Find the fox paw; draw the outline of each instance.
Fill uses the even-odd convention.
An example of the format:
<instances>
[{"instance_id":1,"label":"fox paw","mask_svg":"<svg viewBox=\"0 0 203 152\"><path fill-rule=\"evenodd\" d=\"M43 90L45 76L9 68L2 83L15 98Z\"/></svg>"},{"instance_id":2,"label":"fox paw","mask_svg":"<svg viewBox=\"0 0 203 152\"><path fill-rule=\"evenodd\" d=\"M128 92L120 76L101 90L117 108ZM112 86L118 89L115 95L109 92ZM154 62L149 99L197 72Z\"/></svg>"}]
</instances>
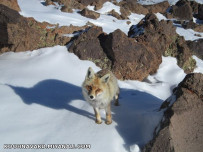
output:
<instances>
[{"instance_id":1,"label":"fox paw","mask_svg":"<svg viewBox=\"0 0 203 152\"><path fill-rule=\"evenodd\" d=\"M111 121L105 121L106 124L109 125L113 122Z\"/></svg>"},{"instance_id":2,"label":"fox paw","mask_svg":"<svg viewBox=\"0 0 203 152\"><path fill-rule=\"evenodd\" d=\"M103 122L101 121L95 120L95 123L100 124Z\"/></svg>"}]
</instances>

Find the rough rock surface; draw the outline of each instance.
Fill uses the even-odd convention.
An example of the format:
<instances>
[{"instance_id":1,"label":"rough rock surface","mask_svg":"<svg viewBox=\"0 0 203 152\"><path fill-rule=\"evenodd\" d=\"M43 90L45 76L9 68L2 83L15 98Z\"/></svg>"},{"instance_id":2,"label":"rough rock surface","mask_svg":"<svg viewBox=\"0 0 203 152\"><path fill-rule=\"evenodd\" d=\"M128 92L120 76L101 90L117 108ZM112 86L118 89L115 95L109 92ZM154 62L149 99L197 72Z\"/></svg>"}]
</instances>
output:
<instances>
[{"instance_id":1,"label":"rough rock surface","mask_svg":"<svg viewBox=\"0 0 203 152\"><path fill-rule=\"evenodd\" d=\"M187 45L188 45L191 51L193 51L193 54L197 56L201 59L203 60L203 39L197 39L199 40L191 41L187 41Z\"/></svg>"},{"instance_id":2,"label":"rough rock surface","mask_svg":"<svg viewBox=\"0 0 203 152\"><path fill-rule=\"evenodd\" d=\"M163 1L165 2L161 2L153 5L142 5L146 8L147 8L150 13L159 13L157 12L161 13L165 13L166 11L170 6L168 2L169 1Z\"/></svg>"},{"instance_id":3,"label":"rough rock surface","mask_svg":"<svg viewBox=\"0 0 203 152\"><path fill-rule=\"evenodd\" d=\"M157 51L157 54L162 54L165 56L171 56L176 57L178 61L178 65L184 69L186 73L192 72L195 67L196 63L195 60L193 60L191 56L192 54L186 43L186 42L183 37L178 36L176 32L176 30L171 21L163 21L165 20L158 21L157 17L153 14L150 13L146 15L144 19L140 21L137 25L132 26L128 34L129 37L133 37L137 40L135 41L141 42Z\"/></svg>"},{"instance_id":4,"label":"rough rock surface","mask_svg":"<svg viewBox=\"0 0 203 152\"><path fill-rule=\"evenodd\" d=\"M80 12L81 15L92 19L96 19L100 17L100 14L96 12L90 10L86 8L84 9Z\"/></svg>"},{"instance_id":5,"label":"rough rock surface","mask_svg":"<svg viewBox=\"0 0 203 152\"><path fill-rule=\"evenodd\" d=\"M202 140L203 142L203 122L202 118L203 112L203 74L198 73L194 74L188 74L183 81L179 84L177 88L174 88L173 95L164 102L175 102L171 106L170 105L164 113L164 118L160 124L160 130L152 140L144 147L143 152L155 152L160 151L169 152L173 151L174 152L198 152L202 151L203 147Z\"/></svg>"},{"instance_id":6,"label":"rough rock surface","mask_svg":"<svg viewBox=\"0 0 203 152\"><path fill-rule=\"evenodd\" d=\"M179 1L174 5L173 5L171 9L171 13L172 13L174 17L180 20L192 20L193 16L192 8L191 7L189 2L185 0L181 0Z\"/></svg>"},{"instance_id":7,"label":"rough rock surface","mask_svg":"<svg viewBox=\"0 0 203 152\"><path fill-rule=\"evenodd\" d=\"M6 52L9 51L21 51L32 50L44 47L52 46L57 45L64 45L72 39L69 37L64 37L63 34L74 33L72 32L76 31L86 28L84 27L72 27L74 26L66 27L62 27L58 28L57 25L52 25L45 22L44 23L40 23L36 21L32 18L25 18L21 16L20 16L18 12L0 4L0 30L1 34L0 41L0 53Z\"/></svg>"},{"instance_id":8,"label":"rough rock surface","mask_svg":"<svg viewBox=\"0 0 203 152\"><path fill-rule=\"evenodd\" d=\"M142 43L136 43L134 39L127 37L121 30L117 30L113 32L108 35L102 32L102 29L99 27L93 27L86 32L85 32L78 37L69 48L69 51L75 53L80 59L93 61L97 65L104 69L109 69L120 79L131 79L142 80L147 77L151 73L155 73L158 67L161 62L161 54L157 55L155 51L149 47L147 47Z\"/></svg>"},{"instance_id":9,"label":"rough rock surface","mask_svg":"<svg viewBox=\"0 0 203 152\"><path fill-rule=\"evenodd\" d=\"M4 5L10 8L19 12L20 10L17 0L0 0L0 4Z\"/></svg>"},{"instance_id":10,"label":"rough rock surface","mask_svg":"<svg viewBox=\"0 0 203 152\"><path fill-rule=\"evenodd\" d=\"M203 20L203 4L201 5L199 5L197 17L201 20Z\"/></svg>"},{"instance_id":11,"label":"rough rock surface","mask_svg":"<svg viewBox=\"0 0 203 152\"><path fill-rule=\"evenodd\" d=\"M181 24L183 28L188 29L192 29L197 32L203 32L203 25L201 24L197 24L192 21L186 22L188 21L183 21Z\"/></svg>"}]
</instances>

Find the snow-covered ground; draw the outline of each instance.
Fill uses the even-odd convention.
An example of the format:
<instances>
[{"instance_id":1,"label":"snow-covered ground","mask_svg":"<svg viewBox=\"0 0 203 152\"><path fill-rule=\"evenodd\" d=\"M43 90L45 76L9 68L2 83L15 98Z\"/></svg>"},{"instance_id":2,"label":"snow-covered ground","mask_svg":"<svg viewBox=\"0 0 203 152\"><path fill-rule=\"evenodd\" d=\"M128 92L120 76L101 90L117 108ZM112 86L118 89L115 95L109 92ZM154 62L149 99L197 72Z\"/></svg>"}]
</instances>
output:
<instances>
[{"instance_id":1,"label":"snow-covered ground","mask_svg":"<svg viewBox=\"0 0 203 152\"><path fill-rule=\"evenodd\" d=\"M44 48L37 50L18 53L9 52L0 55L0 151L7 152L20 152L24 150L20 149L3 149L5 144L75 144L76 147L79 144L91 144L90 149L72 149L72 151L111 152L124 152L128 151L135 152L139 152L141 147L149 141L153 136L154 129L162 117L163 111L158 111L162 102L170 96L174 87L185 77L185 73L177 65L176 59L171 57L162 57L163 61L156 74L149 76L145 82L135 81L130 80L118 82L121 89L120 102L120 106L116 107L112 105L113 124L107 126L104 122L98 126L94 121L94 113L92 107L83 99L81 91L81 85L85 77L87 70L90 66L96 71L100 70L95 64L89 61L83 61L73 54L68 52L66 46L54 46L56 47ZM39 21L47 21L51 23L58 23L62 25L74 24L79 26L83 25L87 22L87 18L81 16L74 12L74 14L64 13L52 6L45 7L40 0L18 0L21 10L21 14L27 17L33 17ZM119 27L125 31L129 31L125 20L120 21L106 15L103 7L102 13L105 14L97 20L92 21L103 27L103 30L108 33ZM203 61L194 56L193 57L197 62L197 67L194 71L203 73ZM143 15L132 14L130 19L134 25L139 22ZM47 151L46 149L27 149L26 151ZM67 149L50 149L48 151L67 151ZM105 112L101 111L103 122L105 119ZM115 28L113 23L116 24Z\"/></svg>"}]
</instances>

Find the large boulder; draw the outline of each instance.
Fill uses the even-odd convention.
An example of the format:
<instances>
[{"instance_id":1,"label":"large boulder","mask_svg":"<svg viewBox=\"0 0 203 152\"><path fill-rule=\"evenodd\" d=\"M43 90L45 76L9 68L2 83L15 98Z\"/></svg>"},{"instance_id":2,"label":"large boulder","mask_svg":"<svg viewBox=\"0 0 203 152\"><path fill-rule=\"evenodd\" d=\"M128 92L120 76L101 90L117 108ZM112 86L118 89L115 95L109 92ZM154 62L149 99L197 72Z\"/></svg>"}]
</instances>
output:
<instances>
[{"instance_id":1,"label":"large boulder","mask_svg":"<svg viewBox=\"0 0 203 152\"><path fill-rule=\"evenodd\" d=\"M197 40L191 41L187 41L187 44L192 52L193 52L193 54L197 56L201 59L203 60L203 39L199 39Z\"/></svg>"},{"instance_id":2,"label":"large boulder","mask_svg":"<svg viewBox=\"0 0 203 152\"><path fill-rule=\"evenodd\" d=\"M172 16L180 20L192 20L193 18L193 12L192 7L191 7L189 2L186 0L182 0L178 1L175 5L173 5L171 9L171 13L174 15Z\"/></svg>"},{"instance_id":3,"label":"large boulder","mask_svg":"<svg viewBox=\"0 0 203 152\"><path fill-rule=\"evenodd\" d=\"M0 53L2 53L8 51L14 51L14 52L38 49L39 48L52 46L57 45L64 45L71 40L71 39L72 38L63 36L63 34L73 33L73 32L81 29L83 27L76 27L72 26L68 27L57 27L57 25L52 25L45 22L41 23L40 23L36 21L32 18L26 18L21 16L18 12L0 4L0 30L1 34L0 41ZM66 33L63 32L68 32Z\"/></svg>"},{"instance_id":4,"label":"large boulder","mask_svg":"<svg viewBox=\"0 0 203 152\"><path fill-rule=\"evenodd\" d=\"M165 13L170 6L168 2L169 1L164 1L156 4L150 5L143 5L144 7L148 9L150 13L159 13L157 12L161 13Z\"/></svg>"},{"instance_id":5,"label":"large boulder","mask_svg":"<svg viewBox=\"0 0 203 152\"><path fill-rule=\"evenodd\" d=\"M10 8L19 12L20 10L17 0L0 0L0 4L4 5Z\"/></svg>"},{"instance_id":6,"label":"large boulder","mask_svg":"<svg viewBox=\"0 0 203 152\"><path fill-rule=\"evenodd\" d=\"M95 64L103 69L110 69L112 61L111 63L111 61L107 56L103 50L103 49L101 46L99 37L103 32L101 27L98 27L94 26L88 30L80 35L77 39L73 41L72 45L70 46L69 51L72 52L77 55L80 59L85 60L89 60L95 63Z\"/></svg>"},{"instance_id":7,"label":"large boulder","mask_svg":"<svg viewBox=\"0 0 203 152\"><path fill-rule=\"evenodd\" d=\"M157 54L161 54L165 56L169 56L176 57L178 62L178 65L185 70L186 73L192 72L196 65L195 61L192 57L191 58L192 54L186 43L186 42L183 37L178 36L177 32L176 34L176 29L171 21L165 21L163 20L159 21L156 16L156 15L150 13L145 16L145 18L140 21L137 25L133 25L130 29L128 35L129 37L133 37L137 40L135 41L141 42L155 50Z\"/></svg>"},{"instance_id":8,"label":"large boulder","mask_svg":"<svg viewBox=\"0 0 203 152\"><path fill-rule=\"evenodd\" d=\"M122 79L127 79L142 80L152 73L156 72L161 61L161 54L158 55L154 50L142 43L137 43L133 38L129 38L126 34L119 30L113 32L108 35L102 32L102 29L99 27L92 27L86 32L85 32L78 37L69 48L69 51L74 53L81 59L86 60L90 60L103 69L109 69L115 74L117 78Z\"/></svg>"},{"instance_id":9,"label":"large boulder","mask_svg":"<svg viewBox=\"0 0 203 152\"><path fill-rule=\"evenodd\" d=\"M202 119L203 113L203 92L202 88L203 84L203 74L197 73L199 74L188 74L184 79L178 86L178 87L173 90L173 95L164 102L164 104L169 106L164 113L164 116L158 128L161 127L157 134L155 129L155 135L153 139L144 147L143 152L155 152L160 151L169 152L173 151L174 152L198 152L202 151L203 147L202 140L203 142L203 123ZM166 106L161 106L164 107Z\"/></svg>"}]
</instances>

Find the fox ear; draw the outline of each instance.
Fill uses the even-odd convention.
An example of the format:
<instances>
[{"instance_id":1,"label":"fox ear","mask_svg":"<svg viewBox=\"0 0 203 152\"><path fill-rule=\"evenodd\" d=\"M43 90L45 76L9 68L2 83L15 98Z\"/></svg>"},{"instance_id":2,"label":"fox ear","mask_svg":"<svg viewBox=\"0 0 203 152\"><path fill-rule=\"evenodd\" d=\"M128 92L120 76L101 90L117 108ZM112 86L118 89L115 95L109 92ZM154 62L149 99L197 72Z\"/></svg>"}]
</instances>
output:
<instances>
[{"instance_id":1,"label":"fox ear","mask_svg":"<svg viewBox=\"0 0 203 152\"><path fill-rule=\"evenodd\" d=\"M95 75L93 69L90 67L89 67L86 75L86 79L90 79L94 78Z\"/></svg>"},{"instance_id":2,"label":"fox ear","mask_svg":"<svg viewBox=\"0 0 203 152\"><path fill-rule=\"evenodd\" d=\"M108 82L110 78L110 74L108 74L104 75L102 78L101 76L101 80L103 83L107 83Z\"/></svg>"}]
</instances>

